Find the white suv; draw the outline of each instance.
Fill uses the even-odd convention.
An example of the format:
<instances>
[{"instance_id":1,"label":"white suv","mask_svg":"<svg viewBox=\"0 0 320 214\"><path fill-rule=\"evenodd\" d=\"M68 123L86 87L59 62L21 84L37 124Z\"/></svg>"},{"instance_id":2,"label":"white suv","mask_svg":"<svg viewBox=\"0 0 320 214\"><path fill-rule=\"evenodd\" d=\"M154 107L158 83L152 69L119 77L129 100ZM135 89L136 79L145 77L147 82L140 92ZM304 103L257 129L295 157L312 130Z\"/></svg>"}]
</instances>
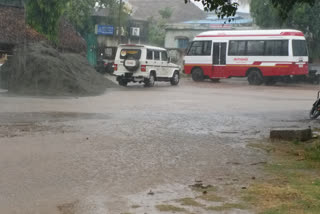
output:
<instances>
[{"instance_id":1,"label":"white suv","mask_svg":"<svg viewBox=\"0 0 320 214\"><path fill-rule=\"evenodd\" d=\"M177 65L170 62L166 49L158 47L149 46L143 45L133 45L119 45L116 55L114 65L114 75L116 75L118 83L122 86L126 86L130 82L135 82L144 83L148 87L154 86L155 81L166 81L171 83L171 85L178 85L180 77L180 72L181 68Z\"/></svg>"}]
</instances>

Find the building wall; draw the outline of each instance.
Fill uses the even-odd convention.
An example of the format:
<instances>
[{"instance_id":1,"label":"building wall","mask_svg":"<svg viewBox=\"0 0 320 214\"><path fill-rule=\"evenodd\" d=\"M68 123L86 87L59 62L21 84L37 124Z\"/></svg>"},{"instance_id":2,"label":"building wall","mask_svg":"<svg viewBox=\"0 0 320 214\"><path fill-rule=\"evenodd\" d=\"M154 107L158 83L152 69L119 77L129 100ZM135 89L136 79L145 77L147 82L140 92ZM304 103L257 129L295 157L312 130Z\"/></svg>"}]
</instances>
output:
<instances>
[{"instance_id":1,"label":"building wall","mask_svg":"<svg viewBox=\"0 0 320 214\"><path fill-rule=\"evenodd\" d=\"M202 32L207 31L205 30L200 30L186 29L178 30L172 29L168 29L166 30L165 43L165 48L171 49L174 48L179 48L178 45L178 39L187 38L191 41L199 34Z\"/></svg>"},{"instance_id":2,"label":"building wall","mask_svg":"<svg viewBox=\"0 0 320 214\"><path fill-rule=\"evenodd\" d=\"M118 37L114 36L107 36L101 35L97 35L97 42L99 46L116 47L117 47L118 43Z\"/></svg>"}]
</instances>

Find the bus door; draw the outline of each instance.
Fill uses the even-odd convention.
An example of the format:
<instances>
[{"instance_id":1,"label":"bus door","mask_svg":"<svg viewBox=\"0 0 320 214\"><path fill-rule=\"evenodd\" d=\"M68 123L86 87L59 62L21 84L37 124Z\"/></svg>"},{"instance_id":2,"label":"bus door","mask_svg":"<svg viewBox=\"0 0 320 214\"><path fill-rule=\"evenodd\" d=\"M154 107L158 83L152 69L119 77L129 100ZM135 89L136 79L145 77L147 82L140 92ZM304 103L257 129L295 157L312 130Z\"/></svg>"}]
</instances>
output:
<instances>
[{"instance_id":1,"label":"bus door","mask_svg":"<svg viewBox=\"0 0 320 214\"><path fill-rule=\"evenodd\" d=\"M226 63L226 54L227 44L226 42L222 42L216 43L216 41L213 45L213 73L212 77L226 77L225 67Z\"/></svg>"}]
</instances>

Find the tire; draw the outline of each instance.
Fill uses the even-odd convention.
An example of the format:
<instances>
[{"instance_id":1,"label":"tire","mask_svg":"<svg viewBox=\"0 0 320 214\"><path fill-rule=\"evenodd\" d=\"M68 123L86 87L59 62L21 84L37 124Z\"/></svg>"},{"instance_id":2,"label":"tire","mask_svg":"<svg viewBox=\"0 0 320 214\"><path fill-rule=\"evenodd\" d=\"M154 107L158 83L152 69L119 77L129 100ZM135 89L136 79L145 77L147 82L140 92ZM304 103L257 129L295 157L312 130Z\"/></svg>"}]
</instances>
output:
<instances>
[{"instance_id":1,"label":"tire","mask_svg":"<svg viewBox=\"0 0 320 214\"><path fill-rule=\"evenodd\" d=\"M178 72L176 71L175 71L172 78L171 78L170 82L172 86L174 86L178 85L180 80L180 76Z\"/></svg>"},{"instance_id":2,"label":"tire","mask_svg":"<svg viewBox=\"0 0 320 214\"><path fill-rule=\"evenodd\" d=\"M133 59L134 58L129 58L124 60L123 65L128 71L132 71L133 72L137 70L139 68L140 64L139 60ZM135 61L135 66L126 66L126 62L127 60L131 60Z\"/></svg>"},{"instance_id":3,"label":"tire","mask_svg":"<svg viewBox=\"0 0 320 214\"><path fill-rule=\"evenodd\" d=\"M150 73L150 75L149 79L146 79L145 82L145 87L153 87L155 83L155 74L154 73Z\"/></svg>"},{"instance_id":4,"label":"tire","mask_svg":"<svg viewBox=\"0 0 320 214\"><path fill-rule=\"evenodd\" d=\"M318 108L320 108L316 105L314 106L313 106L309 114L310 119L317 119L319 117L320 113L317 109Z\"/></svg>"},{"instance_id":5,"label":"tire","mask_svg":"<svg viewBox=\"0 0 320 214\"><path fill-rule=\"evenodd\" d=\"M126 80L121 79L120 78L118 82L120 86L122 86L126 87L128 83Z\"/></svg>"},{"instance_id":6,"label":"tire","mask_svg":"<svg viewBox=\"0 0 320 214\"><path fill-rule=\"evenodd\" d=\"M270 86L275 85L277 81L274 77L265 77L264 79L265 85Z\"/></svg>"},{"instance_id":7,"label":"tire","mask_svg":"<svg viewBox=\"0 0 320 214\"><path fill-rule=\"evenodd\" d=\"M260 71L261 70L256 69L251 71L250 72L248 76L248 81L250 85L259 85L263 84L264 81L263 76Z\"/></svg>"},{"instance_id":8,"label":"tire","mask_svg":"<svg viewBox=\"0 0 320 214\"><path fill-rule=\"evenodd\" d=\"M193 81L198 82L200 82L204 80L204 75L202 69L198 68L195 68L192 72L192 77Z\"/></svg>"}]
</instances>

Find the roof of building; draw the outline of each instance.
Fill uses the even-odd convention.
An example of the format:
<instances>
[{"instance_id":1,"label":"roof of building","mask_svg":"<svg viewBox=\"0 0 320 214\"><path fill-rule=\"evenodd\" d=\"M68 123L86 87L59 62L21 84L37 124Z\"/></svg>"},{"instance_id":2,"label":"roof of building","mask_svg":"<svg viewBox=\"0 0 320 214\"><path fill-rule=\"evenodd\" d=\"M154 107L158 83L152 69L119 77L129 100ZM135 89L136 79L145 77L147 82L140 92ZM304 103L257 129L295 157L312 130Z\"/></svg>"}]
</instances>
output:
<instances>
[{"instance_id":1,"label":"roof of building","mask_svg":"<svg viewBox=\"0 0 320 214\"><path fill-rule=\"evenodd\" d=\"M222 37L235 36L239 37L244 36L271 36L269 37L276 36L303 36L303 34L301 31L289 29L278 29L274 30L244 30L224 31L209 31L201 33L196 37Z\"/></svg>"},{"instance_id":2,"label":"roof of building","mask_svg":"<svg viewBox=\"0 0 320 214\"><path fill-rule=\"evenodd\" d=\"M230 25L247 24L253 24L253 20L250 14L240 13L235 14L237 15L230 17L220 18L215 14L211 13L210 12L206 18L207 19L196 20L192 20L184 22L182 23L191 24L218 24L222 25L226 24Z\"/></svg>"},{"instance_id":3,"label":"roof of building","mask_svg":"<svg viewBox=\"0 0 320 214\"><path fill-rule=\"evenodd\" d=\"M129 4L131 4L133 10L132 17L135 19L140 19L146 20L151 17L156 18L160 18L159 10L161 10L170 7L173 11L172 16L168 21L171 23L179 22L183 22L192 20L205 19L207 13L205 12L193 4L191 3L185 4L183 0L128 0Z\"/></svg>"},{"instance_id":4,"label":"roof of building","mask_svg":"<svg viewBox=\"0 0 320 214\"><path fill-rule=\"evenodd\" d=\"M7 6L0 5L0 44L7 45L14 45L26 41L30 41L30 42L46 40L46 37L39 33L35 30L26 24L24 8ZM86 50L86 45L85 41L75 30L72 25L63 18L59 21L59 33L58 40L59 38L59 43L58 47L65 50L69 50L75 52L81 52Z\"/></svg>"},{"instance_id":5,"label":"roof of building","mask_svg":"<svg viewBox=\"0 0 320 214\"><path fill-rule=\"evenodd\" d=\"M1 5L0 8L0 43L11 44L15 44L19 42L24 41L24 39L33 40L39 40L44 39L44 37L28 26L27 26L25 22L25 18L24 9L16 7L5 6Z\"/></svg>"}]
</instances>

